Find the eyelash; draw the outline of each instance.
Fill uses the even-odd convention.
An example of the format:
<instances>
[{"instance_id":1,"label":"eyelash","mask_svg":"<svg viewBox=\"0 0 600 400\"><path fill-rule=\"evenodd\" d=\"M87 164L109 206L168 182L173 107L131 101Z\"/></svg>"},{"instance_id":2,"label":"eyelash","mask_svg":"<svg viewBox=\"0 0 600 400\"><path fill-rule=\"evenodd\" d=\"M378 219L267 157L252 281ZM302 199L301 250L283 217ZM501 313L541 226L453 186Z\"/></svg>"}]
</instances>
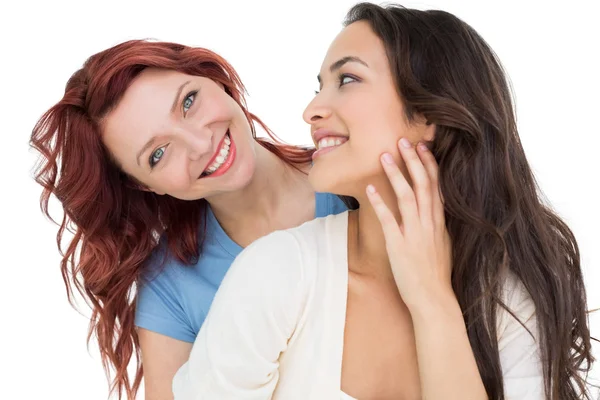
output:
<instances>
[{"instance_id":1,"label":"eyelash","mask_svg":"<svg viewBox=\"0 0 600 400\"><path fill-rule=\"evenodd\" d=\"M352 82L358 82L361 80L360 79L352 75L344 73L342 73L338 75L338 88L342 88L341 87L346 85L351 82L346 83L344 84L343 82L345 78L349 78L352 79ZM316 92L315 90L315 95L319 94L320 92L318 89Z\"/></svg>"},{"instance_id":2,"label":"eyelash","mask_svg":"<svg viewBox=\"0 0 600 400\"><path fill-rule=\"evenodd\" d=\"M184 115L185 117L185 115L193 105L195 100L195 96L197 95L198 91L196 90L189 92L185 97L182 102L182 107ZM189 106L187 112L185 109L185 104L188 99L189 99L192 98L191 100L191 104Z\"/></svg>"},{"instance_id":3,"label":"eyelash","mask_svg":"<svg viewBox=\"0 0 600 400\"><path fill-rule=\"evenodd\" d=\"M149 161L150 168L153 169L157 164L164 156L166 149L168 146L169 145L165 145L156 149L150 154ZM162 150L162 153L159 159L155 161L154 160L155 155L158 150Z\"/></svg>"}]
</instances>

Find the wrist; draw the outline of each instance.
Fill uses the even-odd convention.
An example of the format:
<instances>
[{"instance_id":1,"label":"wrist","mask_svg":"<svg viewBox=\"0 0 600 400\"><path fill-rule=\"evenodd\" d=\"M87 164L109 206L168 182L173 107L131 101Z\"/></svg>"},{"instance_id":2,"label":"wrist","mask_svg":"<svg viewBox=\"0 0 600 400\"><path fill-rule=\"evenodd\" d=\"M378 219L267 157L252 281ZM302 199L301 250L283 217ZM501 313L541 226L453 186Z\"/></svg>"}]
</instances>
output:
<instances>
[{"instance_id":1,"label":"wrist","mask_svg":"<svg viewBox=\"0 0 600 400\"><path fill-rule=\"evenodd\" d=\"M413 318L422 318L427 319L432 318L436 318L440 316L447 317L455 317L459 316L462 320L462 311L455 294L450 286L449 288L431 288L419 291L420 294L406 303L407 307Z\"/></svg>"}]
</instances>

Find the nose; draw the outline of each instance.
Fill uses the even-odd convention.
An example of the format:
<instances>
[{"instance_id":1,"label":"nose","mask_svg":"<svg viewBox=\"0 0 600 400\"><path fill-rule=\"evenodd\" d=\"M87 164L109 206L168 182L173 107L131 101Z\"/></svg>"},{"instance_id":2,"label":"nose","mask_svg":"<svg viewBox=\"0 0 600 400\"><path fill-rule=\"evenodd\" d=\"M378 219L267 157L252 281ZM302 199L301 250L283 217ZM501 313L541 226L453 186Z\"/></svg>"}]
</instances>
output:
<instances>
[{"instance_id":1,"label":"nose","mask_svg":"<svg viewBox=\"0 0 600 400\"><path fill-rule=\"evenodd\" d=\"M206 127L202 127L201 129L192 131L190 130L184 130L180 131L178 136L181 138L188 150L188 155L190 159L196 161L212 151L213 131Z\"/></svg>"},{"instance_id":2,"label":"nose","mask_svg":"<svg viewBox=\"0 0 600 400\"><path fill-rule=\"evenodd\" d=\"M306 123L311 124L323 119L327 119L331 114L331 108L328 104L327 98L324 93L318 93L314 98L308 105L303 113L303 118Z\"/></svg>"}]
</instances>

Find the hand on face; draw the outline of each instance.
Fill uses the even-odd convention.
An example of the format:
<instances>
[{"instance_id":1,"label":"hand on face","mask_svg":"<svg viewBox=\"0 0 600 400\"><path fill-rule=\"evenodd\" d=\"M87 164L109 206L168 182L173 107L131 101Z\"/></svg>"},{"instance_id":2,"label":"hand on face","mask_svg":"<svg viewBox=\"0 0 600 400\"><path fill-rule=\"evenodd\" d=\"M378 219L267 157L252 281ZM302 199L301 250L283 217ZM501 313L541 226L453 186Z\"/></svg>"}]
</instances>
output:
<instances>
[{"instance_id":1,"label":"hand on face","mask_svg":"<svg viewBox=\"0 0 600 400\"><path fill-rule=\"evenodd\" d=\"M451 293L452 251L450 237L445 224L444 208L438 185L438 168L436 160L425 144L419 143L415 148L407 139L401 139L398 144L401 156L405 162L413 183L412 188L389 153L384 153L381 157L381 162L396 196L402 222L398 222L373 185L367 186L367 195L381 224L385 238L387 251L396 283L403 299L408 307L422 303L423 296L442 292L446 294Z\"/></svg>"}]
</instances>

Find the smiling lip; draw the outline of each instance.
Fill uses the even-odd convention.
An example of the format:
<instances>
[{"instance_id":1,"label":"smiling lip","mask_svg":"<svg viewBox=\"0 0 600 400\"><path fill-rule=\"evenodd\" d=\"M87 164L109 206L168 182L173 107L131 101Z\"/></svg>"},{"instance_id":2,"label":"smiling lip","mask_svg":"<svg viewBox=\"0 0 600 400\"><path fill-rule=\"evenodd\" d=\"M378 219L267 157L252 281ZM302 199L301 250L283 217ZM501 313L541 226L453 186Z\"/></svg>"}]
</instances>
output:
<instances>
[{"instance_id":1,"label":"smiling lip","mask_svg":"<svg viewBox=\"0 0 600 400\"><path fill-rule=\"evenodd\" d=\"M315 130L312 135L315 146L317 146L319 141L323 138L326 137L335 137L348 138L348 135L346 135L339 133L324 128L320 128L316 130Z\"/></svg>"},{"instance_id":2,"label":"smiling lip","mask_svg":"<svg viewBox=\"0 0 600 400\"><path fill-rule=\"evenodd\" d=\"M348 135L346 135L323 128L319 128L313 132L312 136L316 147L317 147L320 140L327 137L338 137L344 139L344 142L340 145L322 148L315 151L312 156L313 161L318 157L322 155L332 151L336 149L345 143L348 139Z\"/></svg>"},{"instance_id":3,"label":"smiling lip","mask_svg":"<svg viewBox=\"0 0 600 400\"><path fill-rule=\"evenodd\" d=\"M236 154L236 147L230 132L228 129L225 134L221 140L216 148L217 148L216 152L206 165L206 167L198 179L204 178L217 177L223 175L230 168L234 161ZM223 146L223 143L226 137L229 137L230 143L227 158L221 165L218 169L208 175L205 175L207 170L213 163L220 154L220 150Z\"/></svg>"}]
</instances>

